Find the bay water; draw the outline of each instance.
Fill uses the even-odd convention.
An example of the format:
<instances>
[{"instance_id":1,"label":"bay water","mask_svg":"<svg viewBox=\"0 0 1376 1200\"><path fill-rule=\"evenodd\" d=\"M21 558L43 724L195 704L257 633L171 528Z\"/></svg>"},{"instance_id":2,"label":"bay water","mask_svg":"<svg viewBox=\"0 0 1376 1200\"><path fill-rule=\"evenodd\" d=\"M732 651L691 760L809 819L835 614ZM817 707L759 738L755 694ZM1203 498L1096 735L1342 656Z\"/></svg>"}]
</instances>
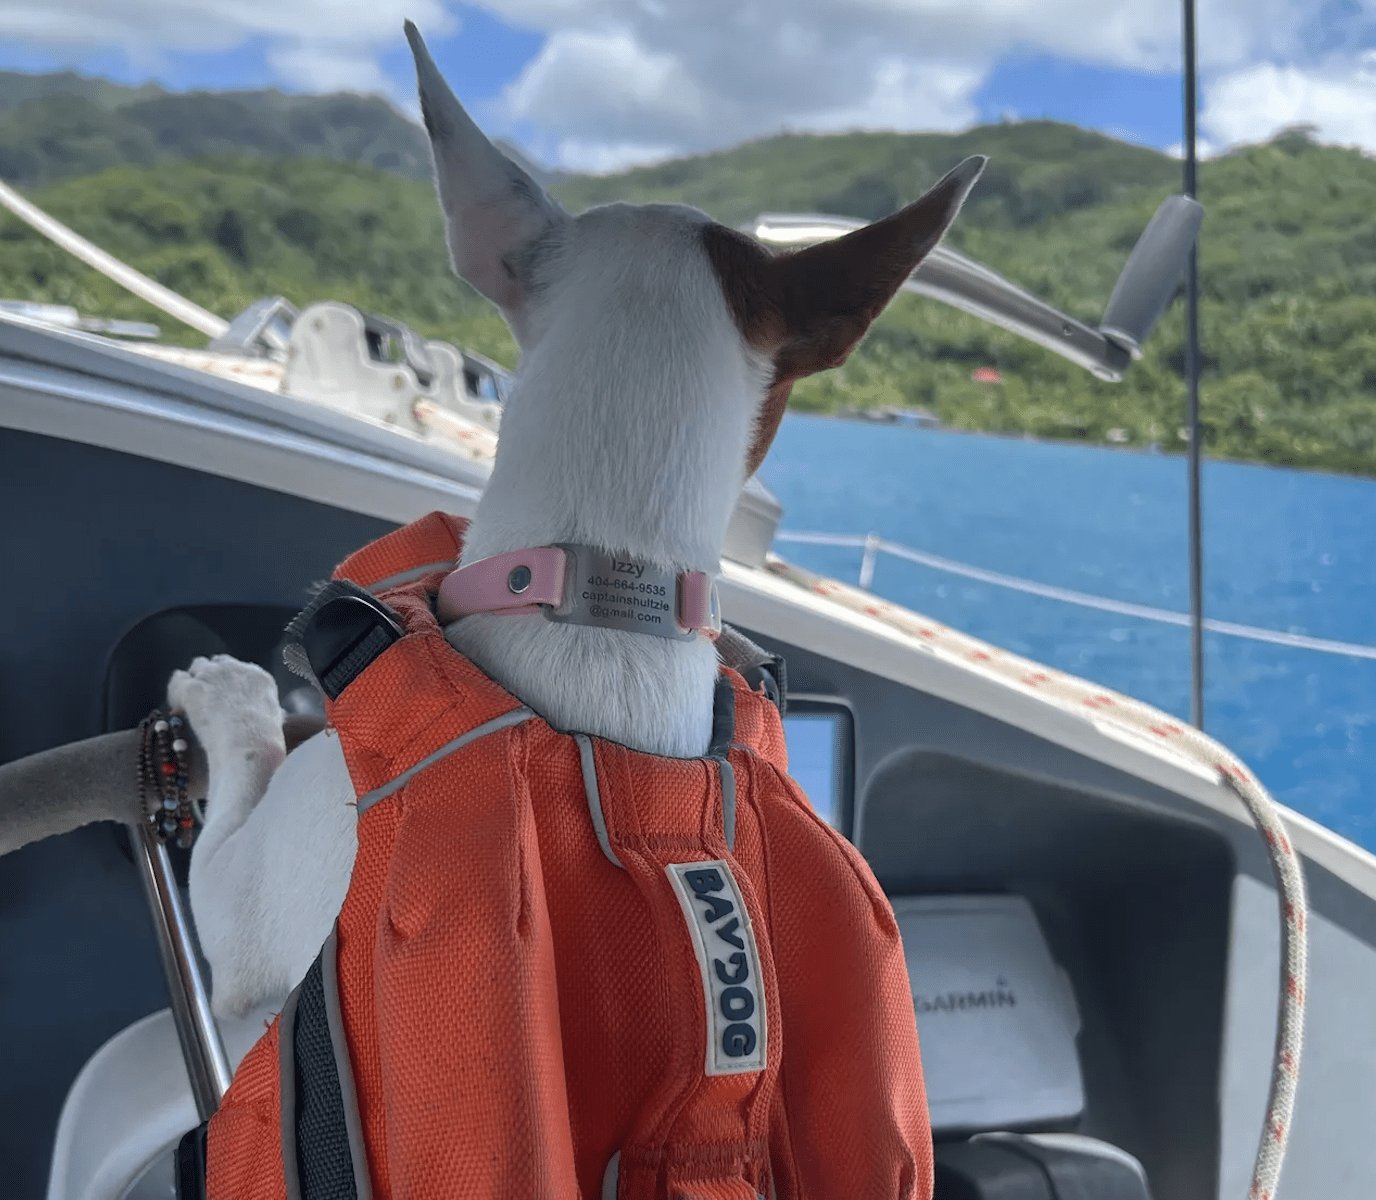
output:
<instances>
[{"instance_id":1,"label":"bay water","mask_svg":"<svg viewBox=\"0 0 1376 1200\"><path fill-rule=\"evenodd\" d=\"M1183 457L889 426L789 413L759 475L785 506L780 530L852 534L875 533L891 541L981 568L1122 601L1185 613L1189 609L1186 464ZM1353 643L1376 646L1376 480L1205 460L1202 487L1205 613L1210 618ZM1286 647L1209 632L1205 636L1205 729L1246 760L1277 799L1376 851L1376 660ZM1189 630L1112 614L1001 588L880 554L871 587L874 593L1009 650L1149 702L1185 720L1189 714ZM858 579L861 549L778 541L776 551L805 567L850 583Z\"/></svg>"}]
</instances>

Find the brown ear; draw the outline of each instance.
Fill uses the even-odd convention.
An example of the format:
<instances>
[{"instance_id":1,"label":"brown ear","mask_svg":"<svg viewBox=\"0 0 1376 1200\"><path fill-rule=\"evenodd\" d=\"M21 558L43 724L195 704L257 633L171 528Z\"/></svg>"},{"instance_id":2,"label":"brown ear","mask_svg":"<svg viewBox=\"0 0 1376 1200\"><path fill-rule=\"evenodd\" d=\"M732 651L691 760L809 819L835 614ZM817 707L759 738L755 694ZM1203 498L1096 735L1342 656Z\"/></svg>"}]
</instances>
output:
<instances>
[{"instance_id":1,"label":"brown ear","mask_svg":"<svg viewBox=\"0 0 1376 1200\"><path fill-rule=\"evenodd\" d=\"M940 242L988 160L976 155L958 165L918 200L890 216L840 238L776 257L751 239L716 225L707 227L705 246L721 281L726 298L746 341L774 359L775 375L758 420L755 439L746 460L747 476L757 469L775 435L795 379L842 364L875 319L920 262Z\"/></svg>"}]
</instances>

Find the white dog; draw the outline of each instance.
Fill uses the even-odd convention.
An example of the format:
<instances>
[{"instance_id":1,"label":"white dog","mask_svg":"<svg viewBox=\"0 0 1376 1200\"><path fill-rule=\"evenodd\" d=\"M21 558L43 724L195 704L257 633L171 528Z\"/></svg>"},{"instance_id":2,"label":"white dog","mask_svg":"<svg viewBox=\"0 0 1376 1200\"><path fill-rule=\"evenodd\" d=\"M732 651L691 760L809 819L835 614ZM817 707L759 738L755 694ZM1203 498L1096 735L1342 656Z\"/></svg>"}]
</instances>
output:
<instances>
[{"instance_id":1,"label":"white dog","mask_svg":"<svg viewBox=\"0 0 1376 1200\"><path fill-rule=\"evenodd\" d=\"M481 134L452 94L409 25L453 266L499 307L522 348L521 366L505 410L495 467L465 541L464 564L525 547L577 542L645 560L668 572L717 572L726 525L743 480L758 466L777 428L794 379L842 362L903 281L942 236L981 171L983 159L966 160L912 206L841 240L778 258L688 206L610 204L573 218ZM323 732L286 758L274 681L258 667L221 658L197 661L170 681L169 702L186 713L209 754L208 817L191 861L191 900L202 945L212 969L215 1012L228 1016L283 997L303 977L340 912L356 851L354 793L337 738ZM447 627L449 642L556 728L595 734L648 753L684 757L702 755L710 740L717 656L709 639L678 641L611 629L552 623L542 616L478 613Z\"/></svg>"}]
</instances>

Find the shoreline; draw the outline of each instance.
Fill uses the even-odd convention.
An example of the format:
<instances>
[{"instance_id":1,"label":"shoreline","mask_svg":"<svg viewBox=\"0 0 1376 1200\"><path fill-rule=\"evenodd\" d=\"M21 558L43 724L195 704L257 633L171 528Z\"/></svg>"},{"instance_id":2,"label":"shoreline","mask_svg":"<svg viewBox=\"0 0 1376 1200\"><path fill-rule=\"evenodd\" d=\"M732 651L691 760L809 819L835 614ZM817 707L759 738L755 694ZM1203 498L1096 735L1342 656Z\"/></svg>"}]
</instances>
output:
<instances>
[{"instance_id":1,"label":"shoreline","mask_svg":"<svg viewBox=\"0 0 1376 1200\"><path fill-rule=\"evenodd\" d=\"M1071 438L1056 438L1004 431L971 429L946 425L927 426L870 419L836 413L790 409L790 415L824 419L877 428L887 428L897 432L927 434L949 434L1126 453L1155 458L1185 458L1188 447L1178 449L1150 448L1138 446ZM1370 474L1318 466L1298 466L1259 460L1228 457L1210 453L1206 449L1201 457L1206 462L1245 466L1281 471L1299 472L1376 483L1376 469Z\"/></svg>"}]
</instances>

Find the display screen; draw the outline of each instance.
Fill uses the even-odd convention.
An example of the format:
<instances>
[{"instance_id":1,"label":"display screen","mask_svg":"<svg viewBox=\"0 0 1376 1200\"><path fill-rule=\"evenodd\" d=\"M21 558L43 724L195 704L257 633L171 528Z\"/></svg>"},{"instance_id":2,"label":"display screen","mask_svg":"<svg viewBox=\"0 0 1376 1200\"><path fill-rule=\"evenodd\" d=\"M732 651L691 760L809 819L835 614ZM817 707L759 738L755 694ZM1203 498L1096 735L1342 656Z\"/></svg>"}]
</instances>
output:
<instances>
[{"instance_id":1,"label":"display screen","mask_svg":"<svg viewBox=\"0 0 1376 1200\"><path fill-rule=\"evenodd\" d=\"M835 826L841 814L842 772L845 765L845 739L849 734L847 715L839 712L791 712L783 721L789 760L789 773L805 792L819 816Z\"/></svg>"}]
</instances>

